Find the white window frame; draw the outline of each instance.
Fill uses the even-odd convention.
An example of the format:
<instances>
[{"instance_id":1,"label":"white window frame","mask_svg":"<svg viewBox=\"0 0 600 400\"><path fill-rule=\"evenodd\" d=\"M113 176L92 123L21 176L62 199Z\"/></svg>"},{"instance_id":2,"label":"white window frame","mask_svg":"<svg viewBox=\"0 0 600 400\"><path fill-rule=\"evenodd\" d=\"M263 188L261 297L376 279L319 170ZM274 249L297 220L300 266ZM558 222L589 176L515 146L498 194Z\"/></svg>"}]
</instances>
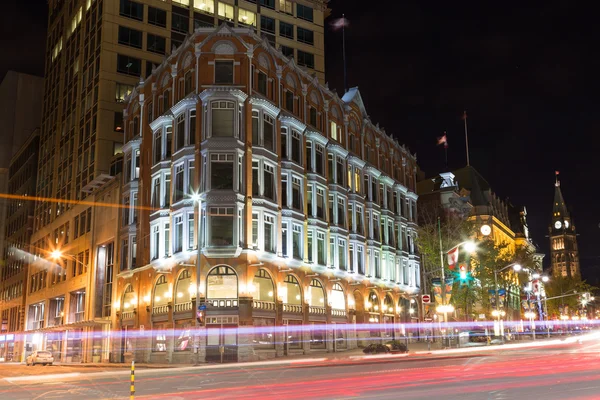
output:
<instances>
[{"instance_id":1,"label":"white window frame","mask_svg":"<svg viewBox=\"0 0 600 400\"><path fill-rule=\"evenodd\" d=\"M207 164L208 170L204 178L206 181L205 186L207 191L210 190L232 190L236 192L240 192L242 182L239 180L243 178L243 157L240 152L226 152L216 151L207 153ZM231 162L233 165L232 189L213 189L211 180L212 172L212 162L221 162L223 157L225 158L224 162L229 162L228 157L231 157ZM217 159L216 160L212 159L214 155Z\"/></svg>"},{"instance_id":2,"label":"white window frame","mask_svg":"<svg viewBox=\"0 0 600 400\"><path fill-rule=\"evenodd\" d=\"M205 132L209 133L205 137L205 139L211 138L228 139L237 138L235 139L241 140L241 133L239 128L242 121L240 121L239 104L236 100L230 98L222 99L215 99L210 100L208 104L207 115L206 128ZM213 109L222 109L220 103L226 103L226 106L224 109L231 109L233 113L233 136L213 136L212 127L213 129ZM232 109L227 106L228 103L234 104L233 105ZM216 103L218 107L214 108Z\"/></svg>"},{"instance_id":3,"label":"white window frame","mask_svg":"<svg viewBox=\"0 0 600 400\"><path fill-rule=\"evenodd\" d=\"M205 222L204 233L206 236L204 241L205 247L237 247L237 243L239 243L239 239L240 232L237 232L238 228L238 224L235 220L238 214L236 205L227 205L206 205L205 215L203 215ZM212 226L211 219L215 216L230 216L232 223L232 244L228 246L218 246L211 243Z\"/></svg>"}]
</instances>

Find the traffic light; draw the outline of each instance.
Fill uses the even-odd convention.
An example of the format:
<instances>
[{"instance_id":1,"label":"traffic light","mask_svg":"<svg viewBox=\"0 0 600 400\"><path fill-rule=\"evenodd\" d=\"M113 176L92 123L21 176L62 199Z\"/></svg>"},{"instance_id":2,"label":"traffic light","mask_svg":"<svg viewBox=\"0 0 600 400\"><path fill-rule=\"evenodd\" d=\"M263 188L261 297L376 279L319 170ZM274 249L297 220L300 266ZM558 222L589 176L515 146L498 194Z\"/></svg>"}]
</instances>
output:
<instances>
[{"instance_id":1,"label":"traffic light","mask_svg":"<svg viewBox=\"0 0 600 400\"><path fill-rule=\"evenodd\" d=\"M198 310L196 314L196 319L200 326L204 326L204 311L202 311Z\"/></svg>"},{"instance_id":2,"label":"traffic light","mask_svg":"<svg viewBox=\"0 0 600 400\"><path fill-rule=\"evenodd\" d=\"M467 278L467 274L466 265L462 264L461 264L459 268L460 280L465 281Z\"/></svg>"}]
</instances>

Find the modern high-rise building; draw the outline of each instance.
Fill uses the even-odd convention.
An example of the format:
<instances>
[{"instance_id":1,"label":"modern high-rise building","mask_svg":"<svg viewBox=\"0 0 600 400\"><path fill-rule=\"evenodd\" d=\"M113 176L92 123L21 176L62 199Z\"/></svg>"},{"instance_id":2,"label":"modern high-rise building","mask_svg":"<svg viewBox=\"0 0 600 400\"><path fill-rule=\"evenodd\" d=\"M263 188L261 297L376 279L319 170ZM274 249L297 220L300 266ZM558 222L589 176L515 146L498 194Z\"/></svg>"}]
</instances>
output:
<instances>
[{"instance_id":1,"label":"modern high-rise building","mask_svg":"<svg viewBox=\"0 0 600 400\"><path fill-rule=\"evenodd\" d=\"M31 75L9 71L0 85L0 361L12 360L18 350L24 316L24 288L26 284L27 272L23 257L14 255L14 248L27 249L33 226L33 201L9 199L6 194L30 196L33 200L37 170L37 158L43 86L43 78Z\"/></svg>"},{"instance_id":2,"label":"modern high-rise building","mask_svg":"<svg viewBox=\"0 0 600 400\"><path fill-rule=\"evenodd\" d=\"M581 279L576 229L566 205L561 191L560 182L557 175L555 186L555 190L551 223L549 226L550 254L551 269L554 276L559 276L577 279Z\"/></svg>"},{"instance_id":3,"label":"modern high-rise building","mask_svg":"<svg viewBox=\"0 0 600 400\"><path fill-rule=\"evenodd\" d=\"M25 316L25 295L27 284L28 254L31 234L33 230L34 202L26 199L34 196L36 184L39 143L39 130L35 130L28 138L21 148L13 157L10 162L8 188L7 192L12 195L23 196L25 199L7 199L7 214L5 222L5 237L4 246L2 250L3 260L0 270L0 361L20 360L20 354L22 347Z\"/></svg>"},{"instance_id":4,"label":"modern high-rise building","mask_svg":"<svg viewBox=\"0 0 600 400\"><path fill-rule=\"evenodd\" d=\"M196 28L221 24L247 28L295 59L297 64L320 79L324 78L324 20L327 15L326 1L312 0L262 0L257 2L204 0L49 0L48 34L38 177L36 195L48 199L36 203L31 252L36 260L29 268L26 307L26 352L41 348L50 348L64 361L108 359L108 342L89 339L110 330L110 292L105 290L115 277L108 274L113 262L119 262L116 240L119 235L119 223L94 225L100 219L112 217L115 207L95 204L101 191L111 192L111 202L120 203L112 191L114 179L120 170L123 144L123 103L129 92L193 33ZM58 249L55 260L46 264L49 253Z\"/></svg>"},{"instance_id":5,"label":"modern high-rise building","mask_svg":"<svg viewBox=\"0 0 600 400\"><path fill-rule=\"evenodd\" d=\"M411 321L414 311L411 301L420 288L420 262L416 249L416 157L370 120L357 87L340 97L252 31L223 24L218 29L200 28L135 89L126 102L120 272L115 283L113 326L122 333L112 349L115 359L145 362L242 361L318 351L337 351L401 336L401 323Z\"/></svg>"}]
</instances>

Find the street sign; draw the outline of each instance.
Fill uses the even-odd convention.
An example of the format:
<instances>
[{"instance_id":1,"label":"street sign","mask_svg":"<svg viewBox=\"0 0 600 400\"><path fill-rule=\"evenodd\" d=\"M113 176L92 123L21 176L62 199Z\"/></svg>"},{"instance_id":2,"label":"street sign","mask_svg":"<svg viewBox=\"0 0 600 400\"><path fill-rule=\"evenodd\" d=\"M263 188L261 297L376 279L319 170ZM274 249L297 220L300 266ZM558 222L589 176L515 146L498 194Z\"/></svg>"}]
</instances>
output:
<instances>
[{"instance_id":1,"label":"street sign","mask_svg":"<svg viewBox=\"0 0 600 400\"><path fill-rule=\"evenodd\" d=\"M205 308L207 308L205 303L204 303L199 306L198 307L198 311L203 311L207 309Z\"/></svg>"},{"instance_id":2,"label":"street sign","mask_svg":"<svg viewBox=\"0 0 600 400\"><path fill-rule=\"evenodd\" d=\"M429 302L430 304L431 299L430 295L422 295L422 303L428 304Z\"/></svg>"}]
</instances>

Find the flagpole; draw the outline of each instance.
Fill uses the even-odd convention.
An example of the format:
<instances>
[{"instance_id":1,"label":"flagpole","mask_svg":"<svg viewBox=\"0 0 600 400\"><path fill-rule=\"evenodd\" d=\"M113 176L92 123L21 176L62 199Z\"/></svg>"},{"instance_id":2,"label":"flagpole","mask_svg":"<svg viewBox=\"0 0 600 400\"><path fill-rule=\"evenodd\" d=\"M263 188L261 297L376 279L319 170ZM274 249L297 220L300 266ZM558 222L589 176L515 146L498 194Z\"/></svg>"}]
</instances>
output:
<instances>
[{"instance_id":1,"label":"flagpole","mask_svg":"<svg viewBox=\"0 0 600 400\"><path fill-rule=\"evenodd\" d=\"M467 120L467 114L465 109L463 116L464 122L465 139L466 147L466 152L467 166L470 166L469 151L468 139Z\"/></svg>"},{"instance_id":2,"label":"flagpole","mask_svg":"<svg viewBox=\"0 0 600 400\"><path fill-rule=\"evenodd\" d=\"M343 63L344 93L348 92L347 91L347 81L346 62L346 57L345 36L345 26L346 22L345 18L345 14L342 14L342 26L343 46Z\"/></svg>"}]
</instances>

